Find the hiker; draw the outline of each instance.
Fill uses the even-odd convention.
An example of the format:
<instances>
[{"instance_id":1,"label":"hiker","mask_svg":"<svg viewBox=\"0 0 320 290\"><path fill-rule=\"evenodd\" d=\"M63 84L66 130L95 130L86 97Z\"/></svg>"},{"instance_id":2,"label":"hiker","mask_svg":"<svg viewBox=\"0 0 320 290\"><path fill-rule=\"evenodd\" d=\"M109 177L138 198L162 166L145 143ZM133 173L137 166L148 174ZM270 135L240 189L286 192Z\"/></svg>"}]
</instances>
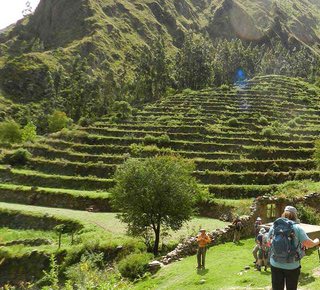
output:
<instances>
[{"instance_id":1,"label":"hiker","mask_svg":"<svg viewBox=\"0 0 320 290\"><path fill-rule=\"evenodd\" d=\"M272 290L283 290L286 283L286 290L296 290L301 267L300 261L303 255L301 248L304 246L308 248L311 248L319 245L319 239L317 238L313 240L309 238L305 232L299 224L297 216L297 209L292 206L286 206L283 215L275 221L268 234L268 240L272 237L271 244L271 255L270 259L272 279Z\"/></svg>"},{"instance_id":2,"label":"hiker","mask_svg":"<svg viewBox=\"0 0 320 290\"><path fill-rule=\"evenodd\" d=\"M262 225L262 220L259 216L254 223L255 236L255 240L256 244L252 252L253 255L255 259L256 260L252 263L256 264L258 260L259 244L258 240L257 242L257 237L259 234L260 229L259 226Z\"/></svg>"},{"instance_id":3,"label":"hiker","mask_svg":"<svg viewBox=\"0 0 320 290\"><path fill-rule=\"evenodd\" d=\"M257 238L257 239L259 242L259 254L257 264L257 270L260 271L261 271L261 266L264 265L264 271L267 271L267 268L269 260L269 255L270 243L268 243L268 234L266 234L266 230L263 228L261 228L261 229Z\"/></svg>"},{"instance_id":4,"label":"hiker","mask_svg":"<svg viewBox=\"0 0 320 290\"><path fill-rule=\"evenodd\" d=\"M237 214L232 224L234 227L234 236L233 243L238 243L240 239L241 233L242 228L243 230L243 225L241 219L240 219L238 214Z\"/></svg>"},{"instance_id":5,"label":"hiker","mask_svg":"<svg viewBox=\"0 0 320 290\"><path fill-rule=\"evenodd\" d=\"M257 264L258 260L258 254L260 247L260 243L262 240L262 236L265 232L265 230L263 227L258 234L258 235L255 236L255 240L256 244L252 252L255 259L254 264Z\"/></svg>"},{"instance_id":6,"label":"hiker","mask_svg":"<svg viewBox=\"0 0 320 290\"><path fill-rule=\"evenodd\" d=\"M257 218L254 225L255 233L255 237L257 237L259 233L260 229L260 225L262 225L262 221L261 217L257 217Z\"/></svg>"},{"instance_id":7,"label":"hiker","mask_svg":"<svg viewBox=\"0 0 320 290\"><path fill-rule=\"evenodd\" d=\"M205 269L205 263L206 249L207 243L209 243L211 241L208 235L206 235L206 230L204 229L200 229L200 235L197 237L198 243L197 259L198 265L196 268L197 269Z\"/></svg>"}]
</instances>

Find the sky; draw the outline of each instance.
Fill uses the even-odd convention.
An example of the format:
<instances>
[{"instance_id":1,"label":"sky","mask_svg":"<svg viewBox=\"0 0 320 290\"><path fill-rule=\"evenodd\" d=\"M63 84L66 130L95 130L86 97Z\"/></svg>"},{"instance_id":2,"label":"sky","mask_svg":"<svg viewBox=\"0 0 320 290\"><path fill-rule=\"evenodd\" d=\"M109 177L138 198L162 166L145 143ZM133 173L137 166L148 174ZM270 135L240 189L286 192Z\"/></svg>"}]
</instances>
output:
<instances>
[{"instance_id":1,"label":"sky","mask_svg":"<svg viewBox=\"0 0 320 290\"><path fill-rule=\"evenodd\" d=\"M7 27L9 25L14 23L23 17L22 11L26 8L26 4L27 0L0 0L0 29ZM29 0L31 4L32 9L35 10L35 9L40 1L41 0Z\"/></svg>"}]
</instances>

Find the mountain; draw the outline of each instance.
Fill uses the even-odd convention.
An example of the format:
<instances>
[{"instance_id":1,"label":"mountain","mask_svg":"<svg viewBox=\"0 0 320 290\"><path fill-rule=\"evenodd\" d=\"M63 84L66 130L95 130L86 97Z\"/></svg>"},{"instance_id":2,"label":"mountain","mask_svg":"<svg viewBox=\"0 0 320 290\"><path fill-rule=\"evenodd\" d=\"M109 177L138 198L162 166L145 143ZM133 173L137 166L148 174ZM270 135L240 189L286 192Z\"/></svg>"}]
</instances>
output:
<instances>
[{"instance_id":1,"label":"mountain","mask_svg":"<svg viewBox=\"0 0 320 290\"><path fill-rule=\"evenodd\" d=\"M279 40L290 51L306 46L310 52L317 54L320 50L320 2L315 0L290 0L286 1L274 0L139 0L73 0L63 1L41 0L35 12L0 34L0 87L17 103L37 102L46 98L50 89L48 83L56 82L55 78L63 72L70 77L71 64L75 55L88 59L88 64L91 69L87 70L87 75L100 75L104 78L111 73L118 84L125 69L130 74L134 70L131 60L138 56L143 46L152 44L160 35L165 39L168 55L173 56L180 50L187 34L201 35L215 43L219 39L240 39L246 44L272 46L275 39Z\"/></svg>"}]
</instances>

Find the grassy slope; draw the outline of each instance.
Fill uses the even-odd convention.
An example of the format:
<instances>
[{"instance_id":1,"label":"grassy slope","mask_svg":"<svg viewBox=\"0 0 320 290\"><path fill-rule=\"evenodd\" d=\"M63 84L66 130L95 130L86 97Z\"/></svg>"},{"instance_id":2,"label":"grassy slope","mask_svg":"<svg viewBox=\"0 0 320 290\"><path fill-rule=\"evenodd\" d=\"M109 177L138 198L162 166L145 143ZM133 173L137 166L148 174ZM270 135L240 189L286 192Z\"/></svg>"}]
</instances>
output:
<instances>
[{"instance_id":1,"label":"grassy slope","mask_svg":"<svg viewBox=\"0 0 320 290\"><path fill-rule=\"evenodd\" d=\"M41 213L46 214L63 216L79 220L85 223L97 226L104 229L108 233L114 237L120 237L125 234L126 230L125 224L121 223L116 217L116 213L95 213L83 211L70 210L66 209L56 208L50 208L34 206L15 204L4 203L0 203L0 208L6 208L10 209L28 211ZM183 228L177 232L169 231L170 236L166 238L166 241L170 241L177 242L181 238L185 238L197 233L200 228L204 227L209 230L213 230L219 228L224 228L228 223L217 220L214 220L209 218L195 217L190 222L183 226Z\"/></svg>"},{"instance_id":2,"label":"grassy slope","mask_svg":"<svg viewBox=\"0 0 320 290\"><path fill-rule=\"evenodd\" d=\"M254 271L253 264L252 250L254 246L254 241L252 237L241 241L241 245L235 245L232 243L227 243L211 248L207 253L206 270L195 270L196 262L196 256L189 257L179 262L174 263L164 267L156 274L152 278L148 278L136 284L134 288L139 290L146 289L168 289L172 290L177 289L210 289L214 290L219 289L230 289L231 286L246 287L240 289L258 289L264 287L270 286L271 280L270 269L266 272L262 271L261 273ZM316 251L309 251L308 256L303 259L302 264L302 272L299 283L302 289L319 289L320 281L311 276L312 271L319 266L318 255ZM244 268L250 264L250 268L247 272Z\"/></svg>"}]
</instances>

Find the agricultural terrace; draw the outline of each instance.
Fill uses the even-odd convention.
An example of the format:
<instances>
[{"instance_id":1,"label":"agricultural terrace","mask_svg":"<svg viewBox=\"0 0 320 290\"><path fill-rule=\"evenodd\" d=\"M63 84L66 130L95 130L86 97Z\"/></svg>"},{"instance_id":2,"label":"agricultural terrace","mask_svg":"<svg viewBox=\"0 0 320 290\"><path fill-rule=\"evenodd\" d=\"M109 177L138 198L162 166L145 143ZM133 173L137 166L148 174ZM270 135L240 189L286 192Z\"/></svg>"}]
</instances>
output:
<instances>
[{"instance_id":1,"label":"agricultural terrace","mask_svg":"<svg viewBox=\"0 0 320 290\"><path fill-rule=\"evenodd\" d=\"M236 199L256 197L260 195L275 193L279 185L292 180L309 180L318 181L320 174L313 161L314 141L319 136L320 126L319 98L315 89L296 79L276 76L256 77L244 86L226 87L198 92L187 91L146 106L131 118L122 122L112 123L107 117L91 126L80 127L76 130L59 132L35 144L24 145L33 155L27 169L17 169L7 170L5 166L0 168L5 177L3 180L5 185L11 184L10 188L0 188L1 192L16 191L20 189L27 196L35 196L34 205L41 194L55 196L57 200L50 205L56 206L66 200L64 207L79 209L91 205L93 200L99 204L108 197L108 190L114 186L113 175L119 165L129 157L146 158L157 154L176 153L195 162L197 169L194 174L202 185L207 188L217 198ZM109 210L107 205L102 206L101 210Z\"/></svg>"},{"instance_id":2,"label":"agricultural terrace","mask_svg":"<svg viewBox=\"0 0 320 290\"><path fill-rule=\"evenodd\" d=\"M198 92L186 90L182 93L145 106L142 110L135 110L133 116L125 120L114 122L108 116L90 126L61 131L41 140L36 143L27 143L22 145L33 155L25 166L0 165L0 211L2 216L16 216L9 222L10 218L3 219L9 224L3 224L7 229L2 230L1 235L5 233L13 238L3 240L1 250L7 261L17 253L30 256L26 250L38 245L37 256L45 267L49 262L48 256L42 261L41 248L45 249L49 253L57 247L56 225L73 224L62 236L62 245L70 245L73 234L84 243L82 249L72 250L74 256L67 258L64 252L60 254L67 262L76 261L84 250L98 247L110 250L110 257L116 257L115 245L121 245L129 251L133 247L139 247L136 241L125 236L125 229L116 219L109 203L109 191L114 185L113 176L119 165L130 157L145 158L159 154L178 154L195 162L197 168L193 173L201 185L209 191L216 199L227 200L233 205L241 204L242 200L268 194L277 194L277 189L288 181L312 180L319 181L320 174L313 160L314 142L320 131L320 121L319 98L316 90L298 79L276 76L255 77L245 84L231 87L223 86L218 89L209 89ZM190 236L202 226L212 229L225 226L225 223L212 224L212 220L195 219L178 234L171 233L171 240L176 244L180 238ZM54 216L46 235L36 232L45 230L35 220L43 221ZM26 225L16 233L22 215L33 221L30 226ZM28 235L33 239L39 238L38 243L33 241L13 242L17 240L24 240ZM101 233L107 233L110 237L107 247ZM89 208L94 211L98 209L100 213L89 213L84 211ZM30 245L21 249L21 244ZM92 246L92 238L96 242Z\"/></svg>"}]
</instances>

